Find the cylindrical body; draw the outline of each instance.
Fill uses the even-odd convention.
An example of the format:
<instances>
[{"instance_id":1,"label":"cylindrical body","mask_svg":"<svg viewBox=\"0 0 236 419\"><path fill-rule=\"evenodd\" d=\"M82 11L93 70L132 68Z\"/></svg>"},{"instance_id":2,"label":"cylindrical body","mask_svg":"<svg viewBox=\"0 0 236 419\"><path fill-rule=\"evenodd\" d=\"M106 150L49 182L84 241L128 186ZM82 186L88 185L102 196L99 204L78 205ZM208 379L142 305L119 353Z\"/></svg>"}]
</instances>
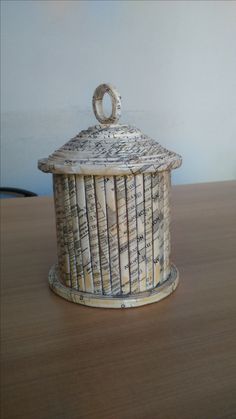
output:
<instances>
[{"instance_id":1,"label":"cylindrical body","mask_svg":"<svg viewBox=\"0 0 236 419\"><path fill-rule=\"evenodd\" d=\"M58 254L58 261L61 279L65 285L76 290L101 295L118 296L135 294L152 289L167 280L170 274L170 265L169 202L170 170L158 173L121 176L92 176L53 174L57 234Z\"/></svg>"}]
</instances>

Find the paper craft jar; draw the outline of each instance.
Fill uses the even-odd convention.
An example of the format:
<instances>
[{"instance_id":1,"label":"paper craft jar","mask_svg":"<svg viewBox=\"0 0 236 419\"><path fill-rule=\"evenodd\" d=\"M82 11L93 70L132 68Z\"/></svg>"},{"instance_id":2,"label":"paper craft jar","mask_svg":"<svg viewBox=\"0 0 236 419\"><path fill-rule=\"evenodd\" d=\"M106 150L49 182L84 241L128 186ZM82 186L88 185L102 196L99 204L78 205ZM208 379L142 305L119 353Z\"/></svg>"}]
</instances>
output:
<instances>
[{"instance_id":1,"label":"paper craft jar","mask_svg":"<svg viewBox=\"0 0 236 419\"><path fill-rule=\"evenodd\" d=\"M58 254L58 264L52 267L49 276L50 287L55 293L70 301L88 306L112 308L125 308L144 305L158 301L175 291L178 281L178 272L175 266L170 263L170 208L169 203L170 181L170 172L181 165L181 157L176 153L166 150L155 140L148 137L135 127L117 124L121 110L121 97L115 88L108 84L102 84L94 91L93 104L94 113L100 124L81 132L47 158L39 160L38 166L41 171L53 174ZM103 99L105 92L111 96L112 110L110 117L105 116L103 109Z\"/></svg>"}]
</instances>

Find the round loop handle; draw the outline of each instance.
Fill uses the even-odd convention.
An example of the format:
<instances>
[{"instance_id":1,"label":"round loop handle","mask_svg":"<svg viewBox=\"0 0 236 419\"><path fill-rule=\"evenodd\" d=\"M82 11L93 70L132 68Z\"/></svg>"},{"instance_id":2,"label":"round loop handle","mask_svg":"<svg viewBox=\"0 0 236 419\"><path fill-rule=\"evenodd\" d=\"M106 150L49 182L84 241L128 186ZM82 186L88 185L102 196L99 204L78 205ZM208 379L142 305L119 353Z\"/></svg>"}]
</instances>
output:
<instances>
[{"instance_id":1,"label":"round loop handle","mask_svg":"<svg viewBox=\"0 0 236 419\"><path fill-rule=\"evenodd\" d=\"M93 96L93 102L92 100L94 113L98 121L102 124L113 124L117 123L120 117L121 113L121 97L115 87L110 84L100 84L95 90ZM111 98L112 108L111 114L108 118L104 113L103 106L102 101L103 103L103 98L106 93L110 95Z\"/></svg>"}]
</instances>

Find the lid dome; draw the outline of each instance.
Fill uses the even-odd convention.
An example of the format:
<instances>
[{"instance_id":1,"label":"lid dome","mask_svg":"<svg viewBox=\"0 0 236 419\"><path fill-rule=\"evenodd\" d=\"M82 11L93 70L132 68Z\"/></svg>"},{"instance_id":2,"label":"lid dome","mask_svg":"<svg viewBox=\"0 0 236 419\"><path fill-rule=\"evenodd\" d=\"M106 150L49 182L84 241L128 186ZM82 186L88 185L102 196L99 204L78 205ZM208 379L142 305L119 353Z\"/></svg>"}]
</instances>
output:
<instances>
[{"instance_id":1,"label":"lid dome","mask_svg":"<svg viewBox=\"0 0 236 419\"><path fill-rule=\"evenodd\" d=\"M162 147L157 141L150 138L144 134L138 129L129 125L121 125L117 123L121 113L121 97L115 88L109 84L101 84L95 91L93 97L93 107L95 115L100 123L81 132L52 154L48 158L39 160L38 165L39 169L45 172L68 174L95 175L117 175L121 174L125 175L143 173L151 173L159 171L174 169L180 166L182 162L181 157L177 154ZM112 102L112 111L109 117L104 116L102 103L105 92L110 95Z\"/></svg>"}]
</instances>

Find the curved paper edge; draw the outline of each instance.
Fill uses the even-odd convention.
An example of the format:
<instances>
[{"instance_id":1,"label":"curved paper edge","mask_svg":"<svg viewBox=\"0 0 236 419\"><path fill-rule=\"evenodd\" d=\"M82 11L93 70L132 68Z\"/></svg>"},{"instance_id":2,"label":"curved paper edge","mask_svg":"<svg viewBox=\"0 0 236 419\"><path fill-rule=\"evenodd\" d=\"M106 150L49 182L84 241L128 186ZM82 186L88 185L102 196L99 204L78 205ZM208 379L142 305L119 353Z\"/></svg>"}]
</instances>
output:
<instances>
[{"instance_id":1,"label":"curved paper edge","mask_svg":"<svg viewBox=\"0 0 236 419\"><path fill-rule=\"evenodd\" d=\"M54 264L49 272L49 285L52 291L61 297L71 302L87 306L101 308L129 308L141 306L157 302L165 298L175 291L179 282L179 273L175 265L171 264L171 272L169 278L162 284L149 291L142 292L135 295L123 296L103 296L77 291L62 284L59 277L58 267Z\"/></svg>"}]
</instances>

